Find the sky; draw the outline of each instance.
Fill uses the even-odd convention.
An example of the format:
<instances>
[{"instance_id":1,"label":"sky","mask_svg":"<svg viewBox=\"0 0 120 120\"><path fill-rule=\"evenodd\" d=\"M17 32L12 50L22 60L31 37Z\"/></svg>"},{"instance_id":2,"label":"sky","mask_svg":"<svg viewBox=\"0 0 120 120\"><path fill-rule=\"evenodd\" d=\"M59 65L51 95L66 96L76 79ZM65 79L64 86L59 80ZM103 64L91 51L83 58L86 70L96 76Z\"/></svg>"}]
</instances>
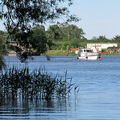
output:
<instances>
[{"instance_id":1,"label":"sky","mask_svg":"<svg viewBox=\"0 0 120 120\"><path fill-rule=\"evenodd\" d=\"M110 39L116 36L116 35L120 35L120 4L120 0L73 0L73 4L74 3L70 8L71 13L76 15L77 16L81 19L79 23L76 23L76 25L83 29L83 30L85 33L85 37L89 39L94 38L92 37L97 37L101 35L105 36Z\"/></svg>"},{"instance_id":2,"label":"sky","mask_svg":"<svg viewBox=\"0 0 120 120\"><path fill-rule=\"evenodd\" d=\"M74 14L81 19L80 22L76 23L75 23L78 27L82 28L85 33L85 37L89 39L92 39L93 37L97 37L101 35L104 36L105 36L110 39L116 36L116 35L120 35L120 4L120 0L73 0L73 4L70 8L70 12L73 14ZM4 30L4 25L3 27L1 20L0 22L0 30Z\"/></svg>"}]
</instances>

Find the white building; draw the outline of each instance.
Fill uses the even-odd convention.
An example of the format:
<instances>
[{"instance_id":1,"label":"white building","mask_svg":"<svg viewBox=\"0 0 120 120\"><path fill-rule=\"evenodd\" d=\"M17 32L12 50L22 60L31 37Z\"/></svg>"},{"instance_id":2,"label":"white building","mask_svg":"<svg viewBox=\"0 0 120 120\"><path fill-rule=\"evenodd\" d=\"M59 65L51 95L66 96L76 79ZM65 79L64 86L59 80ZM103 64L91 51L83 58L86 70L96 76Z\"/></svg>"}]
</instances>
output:
<instances>
[{"instance_id":1,"label":"white building","mask_svg":"<svg viewBox=\"0 0 120 120\"><path fill-rule=\"evenodd\" d=\"M93 50L95 52L101 51L103 49L107 49L109 47L118 47L117 43L88 43L87 46L87 48L89 48Z\"/></svg>"}]
</instances>

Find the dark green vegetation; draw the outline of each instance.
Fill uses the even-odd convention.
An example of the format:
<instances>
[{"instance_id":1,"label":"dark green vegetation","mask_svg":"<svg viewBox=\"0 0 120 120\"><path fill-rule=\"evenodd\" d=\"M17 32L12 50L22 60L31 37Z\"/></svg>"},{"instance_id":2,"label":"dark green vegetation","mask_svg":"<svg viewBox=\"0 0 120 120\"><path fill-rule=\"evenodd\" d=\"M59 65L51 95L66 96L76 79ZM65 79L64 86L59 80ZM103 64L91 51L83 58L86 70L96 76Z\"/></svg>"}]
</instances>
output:
<instances>
[{"instance_id":1,"label":"dark green vegetation","mask_svg":"<svg viewBox=\"0 0 120 120\"><path fill-rule=\"evenodd\" d=\"M82 28L79 28L78 26L70 24L62 24L58 25L54 25L50 26L48 30L46 31L47 33L47 38L51 40L54 44L51 48L53 50L69 50L69 48L75 48L84 47L88 44L86 43L118 43L119 47L120 45L120 36L116 36L112 39L109 39L104 36L94 37L92 39L88 39L84 37L85 34Z\"/></svg>"},{"instance_id":2,"label":"dark green vegetation","mask_svg":"<svg viewBox=\"0 0 120 120\"><path fill-rule=\"evenodd\" d=\"M59 19L59 18L63 17L65 18L65 22L75 21L79 21L78 20L74 15L71 15L68 9L71 4L72 6L72 0L2 0L4 1L0 1L0 19L3 20L4 24L9 35L9 39L15 40L18 42L22 49L17 49L16 51L19 56L20 56L22 61L23 61L29 57L27 56L31 56L32 47L33 48L36 48L37 52L40 54L44 53L47 49L49 45L50 42L46 39L46 37L44 33L44 27L40 29L36 27L41 25L52 21L52 22L56 20L58 23ZM37 28L37 32L36 30Z\"/></svg>"},{"instance_id":3,"label":"dark green vegetation","mask_svg":"<svg viewBox=\"0 0 120 120\"><path fill-rule=\"evenodd\" d=\"M44 55L52 56L76 56L75 52L74 51L62 50L50 50L48 51L44 54L41 55L46 56Z\"/></svg>"},{"instance_id":4,"label":"dark green vegetation","mask_svg":"<svg viewBox=\"0 0 120 120\"><path fill-rule=\"evenodd\" d=\"M57 25L54 25L50 26L48 30L46 31L47 33L48 40L49 39L56 45L52 46L52 49L60 49L58 50L62 49L65 50L70 48L72 47L76 47L74 48L80 47L80 43L79 42L85 39L83 35L84 35L84 34L83 30L75 25L71 24L72 25L68 24L61 24Z\"/></svg>"},{"instance_id":5,"label":"dark green vegetation","mask_svg":"<svg viewBox=\"0 0 120 120\"><path fill-rule=\"evenodd\" d=\"M0 31L0 69L1 71L2 67L5 67L4 58L3 60L3 55L5 55L6 51L6 40L5 42L6 38L6 35L8 34L4 33L6 32Z\"/></svg>"},{"instance_id":6,"label":"dark green vegetation","mask_svg":"<svg viewBox=\"0 0 120 120\"><path fill-rule=\"evenodd\" d=\"M66 51L70 49L71 48L75 48L84 47L88 44L86 43L117 43L119 47L120 45L120 36L116 36L112 39L109 39L104 36L94 37L92 39L88 40L88 39L84 37L85 34L82 28L79 28L78 26L71 24L55 24L57 25L52 25L46 30L45 31L45 26L42 25L42 26L33 27L32 30L32 35L28 39L30 45L30 49L28 46L28 50L30 50L32 55L32 52L36 51L38 56L44 53L44 56L46 52L49 53L51 52L51 50L55 52L55 50L66 50ZM8 40L8 42L11 42L15 40L11 38L6 40ZM8 49L10 49L11 48L8 43ZM17 49L13 49L12 47L13 50L17 51ZM15 42L17 42L18 43L17 39ZM19 38L19 33L18 36ZM27 52L27 49L26 50Z\"/></svg>"},{"instance_id":7,"label":"dark green vegetation","mask_svg":"<svg viewBox=\"0 0 120 120\"><path fill-rule=\"evenodd\" d=\"M11 39L17 41L20 46L21 49L17 48L14 48L21 60L21 61L25 61L28 57L32 55L31 53L33 48L36 48L38 53L40 54L44 53L47 49L49 45L47 44L49 43L46 38L43 31L39 30L42 32L39 36L38 33L36 37L36 35L33 31L33 27L34 27L50 22L59 22L59 18L63 17L67 23L73 21L79 21L79 19L74 16L76 15L71 15L68 8L72 5L72 0L4 0L0 1L0 18L3 22L8 33L9 39ZM1 56L1 61L3 61L2 58ZM38 47L40 44L40 48ZM35 42L31 41L34 40ZM39 42L38 40L39 37ZM41 44L42 42L42 46Z\"/></svg>"},{"instance_id":8,"label":"dark green vegetation","mask_svg":"<svg viewBox=\"0 0 120 120\"><path fill-rule=\"evenodd\" d=\"M61 77L57 75L52 75L47 73L44 69L34 70L34 72L29 72L31 71L27 68L22 69L18 69L13 67L14 68L12 68L1 73L0 74L0 97L1 101L3 101L13 99L17 99L17 98L20 94L22 98L31 99L37 98L38 99L44 99L49 100L53 98L53 99L57 97L58 98L66 97L70 94L73 87L74 87L72 83L71 82L71 78L67 78L67 72L64 77ZM73 88L76 89L77 87Z\"/></svg>"}]
</instances>

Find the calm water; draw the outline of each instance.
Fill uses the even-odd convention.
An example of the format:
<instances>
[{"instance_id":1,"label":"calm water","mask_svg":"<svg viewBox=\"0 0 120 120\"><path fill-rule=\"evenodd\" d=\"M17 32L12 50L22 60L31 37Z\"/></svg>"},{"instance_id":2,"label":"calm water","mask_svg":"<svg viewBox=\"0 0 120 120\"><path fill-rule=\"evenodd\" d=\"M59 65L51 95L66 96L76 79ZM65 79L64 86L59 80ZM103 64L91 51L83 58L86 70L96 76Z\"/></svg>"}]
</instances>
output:
<instances>
[{"instance_id":1,"label":"calm water","mask_svg":"<svg viewBox=\"0 0 120 120\"><path fill-rule=\"evenodd\" d=\"M6 62L9 67L14 66L12 65L19 67L30 66L28 67L32 70L31 71L36 68L43 67L45 67L48 72L52 74L59 74L63 76L67 69L68 75L68 77L72 77L74 83L79 86L79 92L77 95L73 92L70 98L66 100L63 99L59 100L43 101L45 100L37 101L30 101L19 102L19 100L8 102L8 104L0 106L0 120L8 120L6 119L13 120L27 120L25 119L34 120L120 120L120 56L104 56L101 61L79 61L74 57L58 56L56 57L51 57L51 61L47 61L45 57L35 57L33 61L29 60L28 63L24 64L19 62L19 60L15 57L5 57Z\"/></svg>"}]
</instances>

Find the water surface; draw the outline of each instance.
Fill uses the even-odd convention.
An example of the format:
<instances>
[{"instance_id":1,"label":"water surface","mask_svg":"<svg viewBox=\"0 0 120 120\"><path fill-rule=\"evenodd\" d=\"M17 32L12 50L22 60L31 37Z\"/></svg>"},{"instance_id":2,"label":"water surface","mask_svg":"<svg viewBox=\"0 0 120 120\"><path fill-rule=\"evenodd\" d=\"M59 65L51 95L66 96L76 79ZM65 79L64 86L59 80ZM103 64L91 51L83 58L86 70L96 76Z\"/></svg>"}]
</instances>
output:
<instances>
[{"instance_id":1,"label":"water surface","mask_svg":"<svg viewBox=\"0 0 120 120\"><path fill-rule=\"evenodd\" d=\"M21 63L20 63L18 59L15 57L10 57L6 56L5 58L8 68L14 66L21 68L26 66L30 66L29 67L31 71L36 68L39 69L39 67L45 67L45 68L48 73L55 74L59 74L63 76L67 70L68 76L68 77L72 77L72 82L79 86L79 92L78 94L72 93L70 97L70 98L58 100L58 99L53 100L49 101L41 100L35 101L27 100L23 102L20 102L19 99L12 101L8 100L8 104L2 105L0 107L0 119L7 120L7 119L12 120L24 120L28 119L33 120L84 120L119 120L120 118L120 56L104 56L101 61L81 61L77 60L75 56L52 56L50 61L47 61L45 57L34 57L34 60L28 60L27 64Z\"/></svg>"}]
</instances>

